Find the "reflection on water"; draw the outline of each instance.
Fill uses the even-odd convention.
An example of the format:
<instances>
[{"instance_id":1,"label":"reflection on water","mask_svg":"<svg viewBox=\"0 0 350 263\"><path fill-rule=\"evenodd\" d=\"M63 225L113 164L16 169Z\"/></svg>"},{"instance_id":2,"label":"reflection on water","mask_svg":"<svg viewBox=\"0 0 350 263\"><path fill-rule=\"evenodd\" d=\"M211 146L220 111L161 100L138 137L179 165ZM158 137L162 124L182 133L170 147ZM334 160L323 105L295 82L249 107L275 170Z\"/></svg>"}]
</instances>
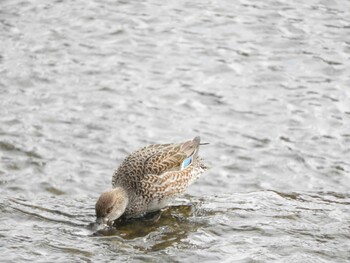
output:
<instances>
[{"instance_id":1,"label":"reflection on water","mask_svg":"<svg viewBox=\"0 0 350 263\"><path fill-rule=\"evenodd\" d=\"M65 198L54 198L50 200L33 198L31 202L23 200L13 199L0 208L7 218L15 218L19 228L7 220L2 222L3 237L7 242L21 244L26 235L31 238L29 248L36 252L40 246L43 253L52 254L52 259L59 253L72 256L78 256L87 261L96 259L101 255L110 260L117 254L121 257L142 261L154 257L164 260L176 260L180 258L199 258L206 259L214 257L219 259L236 258L243 261L256 259L266 261L273 259L299 260L305 258L322 261L332 260L334 256L345 262L348 256L348 245L346 241L350 236L349 229L344 228L344 222L350 221L350 196L328 192L311 194L287 192L261 191L242 194L218 195L200 199L188 196L178 201L178 205L169 207L160 213L155 213L142 218L119 222L112 228L94 232L89 225L94 219L90 203L72 199L68 205ZM20 245L15 245L16 249L21 249ZM83 210L87 214L80 214ZM48 239L47 235L53 237Z\"/></svg>"},{"instance_id":2,"label":"reflection on water","mask_svg":"<svg viewBox=\"0 0 350 263\"><path fill-rule=\"evenodd\" d=\"M134 1L32 1L2 0L0 4L0 192L0 254L4 262L36 261L93 262L99 261L170 262L222 261L228 262L349 262L350 186L349 170L350 115L349 62L350 44L346 39L348 32L350 1L225 1L178 1L166 3L158 0ZM113 170L128 153L147 144L182 141L198 135L211 144L201 147L201 154L211 167L189 190L187 195L174 201L172 206L153 216L118 223L114 229L95 232L88 226L95 220L94 205L99 194L109 188Z\"/></svg>"},{"instance_id":3,"label":"reflection on water","mask_svg":"<svg viewBox=\"0 0 350 263\"><path fill-rule=\"evenodd\" d=\"M194 232L200 227L196 224L192 223L189 219L192 215L191 210L191 206L185 205L179 206L171 206L164 211L146 215L144 218L132 219L121 222L117 222L113 228L99 231L93 234L96 236L116 236L121 237L125 240L133 240L134 244L134 247L141 251L154 251L163 250L169 247L175 246L187 238L189 233Z\"/></svg>"}]
</instances>

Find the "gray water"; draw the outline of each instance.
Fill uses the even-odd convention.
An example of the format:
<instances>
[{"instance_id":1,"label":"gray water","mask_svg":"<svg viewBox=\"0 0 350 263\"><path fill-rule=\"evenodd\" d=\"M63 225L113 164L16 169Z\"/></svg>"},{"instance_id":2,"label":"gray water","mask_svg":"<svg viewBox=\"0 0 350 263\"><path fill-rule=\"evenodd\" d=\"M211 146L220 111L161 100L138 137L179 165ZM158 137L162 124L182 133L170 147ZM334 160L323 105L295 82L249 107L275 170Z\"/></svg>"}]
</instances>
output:
<instances>
[{"instance_id":1,"label":"gray water","mask_svg":"<svg viewBox=\"0 0 350 263\"><path fill-rule=\"evenodd\" d=\"M128 262L350 262L350 1L315 0L305 1L191 0L170 1L150 0L141 1L93 0L88 1L0 0L0 250L1 262L108 262L113 261ZM129 152L151 143L181 142L197 135L210 144L201 147L201 154L211 168L168 208L164 210L158 220L134 220L111 231L97 235L88 226L94 219L94 204L100 193L111 187L112 172Z\"/></svg>"}]
</instances>

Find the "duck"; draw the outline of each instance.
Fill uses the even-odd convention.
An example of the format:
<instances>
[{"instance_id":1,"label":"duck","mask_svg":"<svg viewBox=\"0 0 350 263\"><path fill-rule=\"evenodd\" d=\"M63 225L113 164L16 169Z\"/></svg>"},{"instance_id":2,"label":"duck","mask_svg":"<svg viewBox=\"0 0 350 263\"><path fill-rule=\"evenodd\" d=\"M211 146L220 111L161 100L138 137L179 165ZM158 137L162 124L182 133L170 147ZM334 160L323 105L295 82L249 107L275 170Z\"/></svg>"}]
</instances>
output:
<instances>
[{"instance_id":1,"label":"duck","mask_svg":"<svg viewBox=\"0 0 350 263\"><path fill-rule=\"evenodd\" d=\"M198 155L200 145L205 145L200 143L200 137L198 136L190 140L181 143L163 144L153 144L140 149L127 156L121 164L115 171L112 177L112 189L102 193L95 204L96 222L98 229L112 227L114 222L121 217L126 219L141 217L148 213L158 211L164 208L176 197L185 192L189 185L193 183L208 168L203 161Z\"/></svg>"}]
</instances>

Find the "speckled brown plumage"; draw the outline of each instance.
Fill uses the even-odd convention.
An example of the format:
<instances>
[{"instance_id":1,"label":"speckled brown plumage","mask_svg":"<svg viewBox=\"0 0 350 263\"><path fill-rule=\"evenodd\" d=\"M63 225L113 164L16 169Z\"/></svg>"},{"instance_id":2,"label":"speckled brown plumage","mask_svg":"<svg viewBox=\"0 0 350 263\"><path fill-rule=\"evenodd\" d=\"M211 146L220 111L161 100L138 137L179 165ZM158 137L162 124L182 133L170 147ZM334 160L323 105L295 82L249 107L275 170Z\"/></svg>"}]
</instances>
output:
<instances>
[{"instance_id":1,"label":"speckled brown plumage","mask_svg":"<svg viewBox=\"0 0 350 263\"><path fill-rule=\"evenodd\" d=\"M192 140L177 144L156 144L145 147L129 155L115 172L112 181L113 187L119 187L124 188L128 196L129 200L123 216L130 217L141 215L146 212L157 210L167 205L168 202L177 195L185 191L188 186L204 171L207 169L198 156L197 156L201 138L197 137ZM187 167L182 167L184 161L189 161L191 158L191 163Z\"/></svg>"}]
</instances>

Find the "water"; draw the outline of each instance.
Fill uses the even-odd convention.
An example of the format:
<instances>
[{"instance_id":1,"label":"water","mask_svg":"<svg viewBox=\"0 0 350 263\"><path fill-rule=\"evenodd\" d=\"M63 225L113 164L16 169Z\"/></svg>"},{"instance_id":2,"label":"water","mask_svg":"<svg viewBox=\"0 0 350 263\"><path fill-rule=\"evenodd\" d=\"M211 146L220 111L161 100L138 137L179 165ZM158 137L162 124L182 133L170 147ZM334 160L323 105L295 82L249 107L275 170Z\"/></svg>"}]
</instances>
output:
<instances>
[{"instance_id":1,"label":"water","mask_svg":"<svg viewBox=\"0 0 350 263\"><path fill-rule=\"evenodd\" d=\"M349 62L350 2L346 1L197 1L48 1L36 0L29 1L1 0L0 5L0 222L0 254L3 262L35 261L40 262L106 262L111 260L141 262L350 262L350 237L350 91ZM110 232L96 234L88 226L94 219L94 203L101 192L109 188L113 171L128 153L150 143L180 142L191 138L198 134L211 145L202 146L201 155L211 167L186 193L162 213L158 220L135 220Z\"/></svg>"}]
</instances>

